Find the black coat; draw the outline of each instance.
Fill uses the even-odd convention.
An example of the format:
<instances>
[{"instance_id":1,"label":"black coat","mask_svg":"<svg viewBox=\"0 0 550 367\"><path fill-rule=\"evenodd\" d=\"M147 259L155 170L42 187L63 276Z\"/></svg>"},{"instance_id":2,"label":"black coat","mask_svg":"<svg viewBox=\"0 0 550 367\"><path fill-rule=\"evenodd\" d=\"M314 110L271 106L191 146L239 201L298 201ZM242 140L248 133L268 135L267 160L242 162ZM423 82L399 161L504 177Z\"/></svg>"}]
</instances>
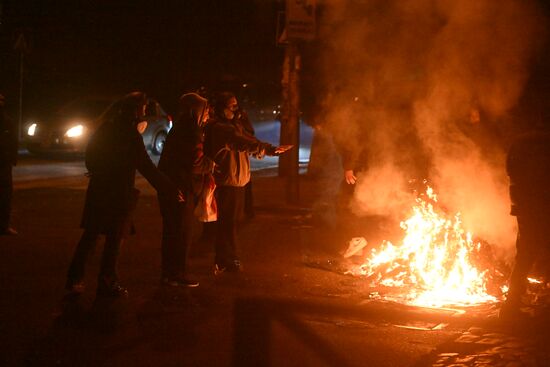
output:
<instances>
[{"instance_id":1,"label":"black coat","mask_svg":"<svg viewBox=\"0 0 550 367\"><path fill-rule=\"evenodd\" d=\"M512 145L508 153L507 160L507 172L510 178L510 193L512 204L511 214L519 216L525 215L546 216L550 216L550 132L546 131L535 131L520 136Z\"/></svg>"},{"instance_id":2,"label":"black coat","mask_svg":"<svg viewBox=\"0 0 550 367\"><path fill-rule=\"evenodd\" d=\"M176 200L177 189L154 165L147 153L141 136L132 124L123 125L114 121L108 121L102 125L92 137L86 151L86 165L90 177L81 225L82 228L105 234L121 231L126 232L131 228L131 216L137 202L139 192L134 186L136 169L159 191L165 192Z\"/></svg>"},{"instance_id":3,"label":"black coat","mask_svg":"<svg viewBox=\"0 0 550 367\"><path fill-rule=\"evenodd\" d=\"M166 140L159 162L159 169L164 173L177 185L180 190L188 193L192 192L197 196L202 188L203 176L211 174L213 167L213 162L204 155L203 151L204 133L204 129L196 125L190 116L186 121L181 121L172 128Z\"/></svg>"}]
</instances>

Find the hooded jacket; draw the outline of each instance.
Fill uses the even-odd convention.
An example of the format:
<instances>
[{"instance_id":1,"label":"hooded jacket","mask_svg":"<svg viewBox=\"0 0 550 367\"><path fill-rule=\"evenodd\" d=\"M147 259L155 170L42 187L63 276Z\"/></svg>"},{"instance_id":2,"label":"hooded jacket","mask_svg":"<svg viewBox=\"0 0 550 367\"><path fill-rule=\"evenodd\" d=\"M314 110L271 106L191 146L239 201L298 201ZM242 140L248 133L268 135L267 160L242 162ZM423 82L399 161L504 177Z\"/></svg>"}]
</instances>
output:
<instances>
[{"instance_id":1,"label":"hooded jacket","mask_svg":"<svg viewBox=\"0 0 550 367\"><path fill-rule=\"evenodd\" d=\"M204 127L202 121L205 112L208 107L207 100L195 93L188 93L181 96L179 102L179 115L168 135L160 159L158 167L164 173L183 191L190 192L196 194L200 193L203 174L204 175L212 173L213 167L212 161L205 156L203 148L204 138Z\"/></svg>"},{"instance_id":2,"label":"hooded jacket","mask_svg":"<svg viewBox=\"0 0 550 367\"><path fill-rule=\"evenodd\" d=\"M273 155L276 148L270 144L259 140L245 131L245 129L238 117L231 120L227 119L222 115L223 111L218 111L218 113L209 123L206 129L205 152L215 163L216 167L214 175L216 180L216 184L222 186L229 186L244 187L250 180L250 167L249 154L253 154L263 156L264 154Z\"/></svg>"}]
</instances>

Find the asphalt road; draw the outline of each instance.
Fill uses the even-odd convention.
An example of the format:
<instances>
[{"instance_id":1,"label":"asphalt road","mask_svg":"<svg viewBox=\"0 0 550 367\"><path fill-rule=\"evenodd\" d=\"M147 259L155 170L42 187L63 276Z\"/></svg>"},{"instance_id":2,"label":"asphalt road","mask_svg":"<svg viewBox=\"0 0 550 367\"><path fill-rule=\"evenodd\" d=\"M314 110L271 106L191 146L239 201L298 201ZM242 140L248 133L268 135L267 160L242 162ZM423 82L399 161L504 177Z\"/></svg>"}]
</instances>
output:
<instances>
[{"instance_id":1,"label":"asphalt road","mask_svg":"<svg viewBox=\"0 0 550 367\"><path fill-rule=\"evenodd\" d=\"M81 160L56 162L56 176L40 176L41 168L55 163L24 156L16 171L13 223L21 234L14 237L0 237L0 366L452 366L461 357L488 361L486 349L496 347L487 344L487 338L503 345L511 344L509 335L519 333L522 348L511 349L509 362L542 352L536 361L547 361L546 336L527 322L520 332L504 328L496 320L497 304L465 309L425 309L384 301L374 297L382 291L361 279L343 275L337 270L347 234L336 233L332 219L331 198L327 196L326 180L301 177L302 196L299 205L285 203L285 180L273 175L276 170L256 171L253 176L256 218L243 224L238 238L244 270L242 274L223 274L219 278L212 273L213 251L210 236L200 238L197 233L189 262L189 271L202 285L195 290L167 289L159 285L161 222L154 190L141 178L136 182L142 193L135 218L137 233L125 242L118 266L123 283L129 287L130 297L115 302L94 298L95 277L97 273L101 245L89 265L86 281L88 289L80 299L66 299L63 287L70 258L81 232L78 228L87 181ZM458 341L482 327L493 337L470 337L466 343ZM545 336L531 342L535 330ZM196 230L212 233L208 226ZM369 229L376 232L376 222ZM543 364L515 364L515 365L543 365Z\"/></svg>"}]
</instances>

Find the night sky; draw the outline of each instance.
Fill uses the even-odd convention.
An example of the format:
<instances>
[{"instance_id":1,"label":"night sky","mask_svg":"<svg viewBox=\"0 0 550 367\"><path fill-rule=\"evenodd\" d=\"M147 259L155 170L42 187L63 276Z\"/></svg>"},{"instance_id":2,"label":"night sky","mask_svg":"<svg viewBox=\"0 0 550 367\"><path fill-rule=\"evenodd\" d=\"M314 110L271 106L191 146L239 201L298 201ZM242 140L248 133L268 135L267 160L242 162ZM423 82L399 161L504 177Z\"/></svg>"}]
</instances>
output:
<instances>
[{"instance_id":1,"label":"night sky","mask_svg":"<svg viewBox=\"0 0 550 367\"><path fill-rule=\"evenodd\" d=\"M144 90L170 108L181 93L205 85L215 89L224 81L245 82L260 85L265 89L277 90L279 81L283 50L275 45L277 10L285 6L281 2L262 0L219 1L207 0L151 1L58 1L0 0L2 7L0 55L1 88L7 95L17 93L19 56L13 47L18 33L23 32L30 46L30 53L24 56L26 111L44 103L55 103L75 95L91 93L122 93L137 89Z\"/></svg>"}]
</instances>

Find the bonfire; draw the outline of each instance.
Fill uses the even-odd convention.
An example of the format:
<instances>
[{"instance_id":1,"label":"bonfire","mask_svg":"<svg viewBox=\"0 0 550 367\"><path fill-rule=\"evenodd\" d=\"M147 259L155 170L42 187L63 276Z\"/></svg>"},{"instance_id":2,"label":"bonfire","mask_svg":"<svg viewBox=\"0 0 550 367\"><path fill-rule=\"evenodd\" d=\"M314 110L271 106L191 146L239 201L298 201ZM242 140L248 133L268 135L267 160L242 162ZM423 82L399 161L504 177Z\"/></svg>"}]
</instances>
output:
<instances>
[{"instance_id":1,"label":"bonfire","mask_svg":"<svg viewBox=\"0 0 550 367\"><path fill-rule=\"evenodd\" d=\"M492 256L491 246L476 238L463 228L460 213L449 215L439 206L437 196L432 188L426 184L425 191L417 195L409 217L399 224L405 234L400 243L395 245L389 241L383 241L381 245L372 248L367 252L360 249L368 244L364 238L355 238L351 240L346 257L364 256L362 261L356 262L347 269L348 274L366 277L373 286L387 288L387 298L394 299L396 293L401 302L414 305L432 307L455 306L468 306L491 302L497 302L502 299L504 287L504 278Z\"/></svg>"}]
</instances>

